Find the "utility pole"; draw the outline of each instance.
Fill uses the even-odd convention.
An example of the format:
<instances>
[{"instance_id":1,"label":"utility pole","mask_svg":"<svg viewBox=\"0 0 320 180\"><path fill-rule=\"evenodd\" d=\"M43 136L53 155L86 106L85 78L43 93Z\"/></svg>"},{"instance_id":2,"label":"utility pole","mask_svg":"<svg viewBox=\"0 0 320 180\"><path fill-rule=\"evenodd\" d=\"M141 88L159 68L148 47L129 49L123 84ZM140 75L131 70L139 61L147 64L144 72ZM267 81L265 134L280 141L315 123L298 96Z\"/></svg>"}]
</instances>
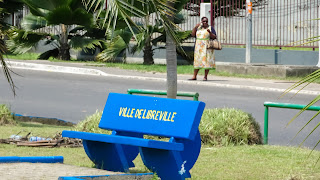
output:
<instances>
[{"instance_id":1,"label":"utility pole","mask_svg":"<svg viewBox=\"0 0 320 180\"><path fill-rule=\"evenodd\" d=\"M246 17L247 27L246 44L246 62L247 64L251 63L251 59L252 43L252 0L246 0L247 12Z\"/></svg>"},{"instance_id":2,"label":"utility pole","mask_svg":"<svg viewBox=\"0 0 320 180\"><path fill-rule=\"evenodd\" d=\"M318 60L318 64L315 66L320 67L320 42L318 41L319 55ZM318 33L320 36L320 21L319 23L320 20L316 20L318 21ZM320 18L320 6L318 6L318 10L319 16L318 18Z\"/></svg>"}]
</instances>

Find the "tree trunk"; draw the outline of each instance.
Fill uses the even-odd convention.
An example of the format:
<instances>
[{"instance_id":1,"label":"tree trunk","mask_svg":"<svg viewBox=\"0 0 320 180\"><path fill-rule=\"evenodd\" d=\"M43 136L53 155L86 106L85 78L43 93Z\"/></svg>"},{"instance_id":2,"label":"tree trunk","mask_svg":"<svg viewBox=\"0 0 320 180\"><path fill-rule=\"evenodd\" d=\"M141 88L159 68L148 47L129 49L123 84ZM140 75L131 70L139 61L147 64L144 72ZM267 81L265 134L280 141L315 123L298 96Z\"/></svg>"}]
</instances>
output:
<instances>
[{"instance_id":1,"label":"tree trunk","mask_svg":"<svg viewBox=\"0 0 320 180\"><path fill-rule=\"evenodd\" d=\"M144 60L143 64L147 65L151 65L154 64L153 53L154 55L152 48L151 39L152 33L151 33L147 31L148 33L144 34L149 37L146 38L144 49L144 51L143 49L144 54L143 56ZM149 26L149 20L150 16L148 15L147 15L144 20L145 21L144 26L145 30L147 30Z\"/></svg>"},{"instance_id":2,"label":"tree trunk","mask_svg":"<svg viewBox=\"0 0 320 180\"><path fill-rule=\"evenodd\" d=\"M68 36L67 25L61 24L61 28L60 45L59 50L58 59L65 60L70 60L70 47L68 43Z\"/></svg>"},{"instance_id":3,"label":"tree trunk","mask_svg":"<svg viewBox=\"0 0 320 180\"><path fill-rule=\"evenodd\" d=\"M143 58L144 60L143 64L147 65L151 65L154 64L153 53L152 46L150 42L150 37L146 42L143 52L144 52Z\"/></svg>"},{"instance_id":4,"label":"tree trunk","mask_svg":"<svg viewBox=\"0 0 320 180\"><path fill-rule=\"evenodd\" d=\"M166 30L166 53L167 73L167 98L169 98L176 99L177 91L177 60L176 47L174 42L167 29ZM172 2L168 2L171 7L173 6L173 3ZM169 18L173 21L173 17L170 16Z\"/></svg>"}]
</instances>

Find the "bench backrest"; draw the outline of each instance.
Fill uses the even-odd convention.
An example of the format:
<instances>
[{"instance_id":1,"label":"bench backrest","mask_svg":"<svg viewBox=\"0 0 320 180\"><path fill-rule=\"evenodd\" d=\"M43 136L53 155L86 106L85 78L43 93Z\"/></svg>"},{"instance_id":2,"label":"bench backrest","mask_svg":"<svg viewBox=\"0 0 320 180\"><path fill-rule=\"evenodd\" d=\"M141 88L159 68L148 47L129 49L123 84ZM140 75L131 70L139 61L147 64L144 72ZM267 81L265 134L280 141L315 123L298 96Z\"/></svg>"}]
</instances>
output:
<instances>
[{"instance_id":1,"label":"bench backrest","mask_svg":"<svg viewBox=\"0 0 320 180\"><path fill-rule=\"evenodd\" d=\"M205 103L198 101L184 100L163 98L143 96L113 93L109 93L108 97L99 126L100 128L105 129L120 131L135 132L143 134L171 137L190 139L193 139L197 131L205 105Z\"/></svg>"}]
</instances>

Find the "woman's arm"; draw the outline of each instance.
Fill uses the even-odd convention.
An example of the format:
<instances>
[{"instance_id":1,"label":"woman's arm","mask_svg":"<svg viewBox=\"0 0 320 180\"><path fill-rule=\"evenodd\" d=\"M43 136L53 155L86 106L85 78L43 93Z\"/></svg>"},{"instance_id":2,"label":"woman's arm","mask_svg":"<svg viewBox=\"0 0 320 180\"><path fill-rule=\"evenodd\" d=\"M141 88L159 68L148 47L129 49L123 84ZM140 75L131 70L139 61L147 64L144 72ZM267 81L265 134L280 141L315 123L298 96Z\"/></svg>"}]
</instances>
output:
<instances>
[{"instance_id":1,"label":"woman's arm","mask_svg":"<svg viewBox=\"0 0 320 180\"><path fill-rule=\"evenodd\" d=\"M198 23L193 29L191 33L191 34L194 38L196 35L197 30L201 23Z\"/></svg>"},{"instance_id":2,"label":"woman's arm","mask_svg":"<svg viewBox=\"0 0 320 180\"><path fill-rule=\"evenodd\" d=\"M207 28L208 33L209 31L210 39L216 39L216 35L208 29Z\"/></svg>"}]
</instances>

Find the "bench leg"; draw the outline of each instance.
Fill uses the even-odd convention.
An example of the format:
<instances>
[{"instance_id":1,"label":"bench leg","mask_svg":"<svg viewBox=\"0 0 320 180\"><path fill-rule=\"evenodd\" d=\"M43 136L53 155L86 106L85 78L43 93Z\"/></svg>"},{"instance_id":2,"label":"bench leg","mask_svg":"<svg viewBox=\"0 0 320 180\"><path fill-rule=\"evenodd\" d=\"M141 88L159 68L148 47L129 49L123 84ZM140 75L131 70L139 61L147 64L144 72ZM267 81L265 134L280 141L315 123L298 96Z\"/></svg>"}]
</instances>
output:
<instances>
[{"instance_id":1,"label":"bench leg","mask_svg":"<svg viewBox=\"0 0 320 180\"><path fill-rule=\"evenodd\" d=\"M176 153L172 151L156 149L146 148L141 147L140 150L140 154L144 163L147 168L153 172L157 173L157 174L161 179L166 180L183 180L188 177L189 173L189 172L178 173L181 171L181 166L183 166L183 162L179 154Z\"/></svg>"},{"instance_id":2,"label":"bench leg","mask_svg":"<svg viewBox=\"0 0 320 180\"><path fill-rule=\"evenodd\" d=\"M175 180L189 178L191 177L189 171L195 163L199 155L201 147L201 139L199 131L193 141L187 140L176 140L176 142L184 143L184 151L172 151L140 147L140 154L145 165L150 171L156 172L159 177L164 180Z\"/></svg>"},{"instance_id":3,"label":"bench leg","mask_svg":"<svg viewBox=\"0 0 320 180\"><path fill-rule=\"evenodd\" d=\"M90 159L93 161L96 166L96 168L101 169L112 171L129 172L129 167L134 167L133 161L136 157L138 155L139 151L137 147L123 145L117 144L113 144L101 142L93 141L83 140L83 144L85 151Z\"/></svg>"}]
</instances>

